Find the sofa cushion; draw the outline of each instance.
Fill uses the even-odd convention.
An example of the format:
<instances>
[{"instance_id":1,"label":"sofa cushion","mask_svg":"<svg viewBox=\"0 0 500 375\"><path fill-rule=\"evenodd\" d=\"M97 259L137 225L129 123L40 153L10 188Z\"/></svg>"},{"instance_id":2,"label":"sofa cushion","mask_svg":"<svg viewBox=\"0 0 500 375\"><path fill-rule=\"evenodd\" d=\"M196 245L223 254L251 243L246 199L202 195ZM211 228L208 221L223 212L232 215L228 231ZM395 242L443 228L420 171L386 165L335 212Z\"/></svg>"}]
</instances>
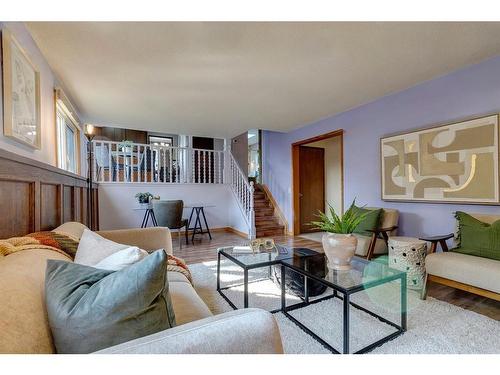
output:
<instances>
[{"instance_id":1,"label":"sofa cushion","mask_svg":"<svg viewBox=\"0 0 500 375\"><path fill-rule=\"evenodd\" d=\"M168 291L166 252L159 250L135 264L116 272L98 269L78 264L56 260L47 261L46 281L46 294L45 298L49 321L57 353L88 353L160 331L175 326L175 319Z\"/></svg>"},{"instance_id":2,"label":"sofa cushion","mask_svg":"<svg viewBox=\"0 0 500 375\"><path fill-rule=\"evenodd\" d=\"M46 313L44 298L44 285L46 264L48 259L63 260L69 260L66 256L54 251L42 249L34 249L32 250L25 250L0 258L0 353L36 353L49 354L55 351Z\"/></svg>"},{"instance_id":3,"label":"sofa cushion","mask_svg":"<svg viewBox=\"0 0 500 375\"><path fill-rule=\"evenodd\" d=\"M114 271L117 271L136 263L148 256L148 252L144 250L139 249L138 247L132 246L112 254L100 261L96 264L91 266L96 268Z\"/></svg>"},{"instance_id":4,"label":"sofa cushion","mask_svg":"<svg viewBox=\"0 0 500 375\"><path fill-rule=\"evenodd\" d=\"M377 209L371 209L354 206L353 205L353 209L356 214L360 215L367 214L364 218L358 225L355 229L354 233L363 235L364 236L369 236L373 233L369 232L378 228L379 226L379 221L382 210L381 208Z\"/></svg>"},{"instance_id":5,"label":"sofa cushion","mask_svg":"<svg viewBox=\"0 0 500 375\"><path fill-rule=\"evenodd\" d=\"M169 278L174 277L178 281L169 282L170 294L176 319L176 324L179 325L212 316L212 314L205 303L200 297L190 283L179 280L180 276L185 277L181 274L177 272L168 272Z\"/></svg>"},{"instance_id":6,"label":"sofa cushion","mask_svg":"<svg viewBox=\"0 0 500 375\"><path fill-rule=\"evenodd\" d=\"M93 266L112 254L130 247L129 245L121 244L115 242L104 238L98 234L85 228L81 237L74 261L74 262L82 265Z\"/></svg>"},{"instance_id":7,"label":"sofa cushion","mask_svg":"<svg viewBox=\"0 0 500 375\"><path fill-rule=\"evenodd\" d=\"M433 275L456 281L479 288L495 292L500 294L500 261L453 252L440 252L431 254L426 257L425 264L427 273Z\"/></svg>"},{"instance_id":8,"label":"sofa cushion","mask_svg":"<svg viewBox=\"0 0 500 375\"><path fill-rule=\"evenodd\" d=\"M500 260L500 219L491 224L481 221L464 212L457 211L455 215L458 223L458 247L452 250L464 254L465 254L498 260Z\"/></svg>"}]
</instances>

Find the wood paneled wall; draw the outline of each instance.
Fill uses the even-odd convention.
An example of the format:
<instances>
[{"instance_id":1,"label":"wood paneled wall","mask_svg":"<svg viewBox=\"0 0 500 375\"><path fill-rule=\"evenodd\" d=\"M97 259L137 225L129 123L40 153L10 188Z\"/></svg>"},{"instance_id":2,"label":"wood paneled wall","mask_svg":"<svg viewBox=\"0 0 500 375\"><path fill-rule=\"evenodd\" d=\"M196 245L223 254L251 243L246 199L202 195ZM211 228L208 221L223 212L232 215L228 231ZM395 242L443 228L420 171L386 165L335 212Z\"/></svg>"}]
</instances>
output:
<instances>
[{"instance_id":1,"label":"wood paneled wall","mask_svg":"<svg viewBox=\"0 0 500 375\"><path fill-rule=\"evenodd\" d=\"M0 149L0 238L7 238L15 236L21 236L31 232L50 230L67 221L78 221L88 226L87 213L87 183L85 178L59 169L40 162L11 153ZM97 184L92 189L94 196L94 210L93 229L97 230L99 225L98 210L98 199Z\"/></svg>"}]
</instances>

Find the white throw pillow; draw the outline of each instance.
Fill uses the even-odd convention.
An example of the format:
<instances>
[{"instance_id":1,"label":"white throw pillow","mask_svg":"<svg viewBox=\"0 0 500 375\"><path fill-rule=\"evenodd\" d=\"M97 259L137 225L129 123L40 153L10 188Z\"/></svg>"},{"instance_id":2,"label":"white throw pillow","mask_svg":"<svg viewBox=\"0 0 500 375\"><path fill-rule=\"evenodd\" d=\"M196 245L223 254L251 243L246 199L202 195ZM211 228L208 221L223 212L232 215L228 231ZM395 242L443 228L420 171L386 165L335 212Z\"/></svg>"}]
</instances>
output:
<instances>
[{"instance_id":1,"label":"white throw pillow","mask_svg":"<svg viewBox=\"0 0 500 375\"><path fill-rule=\"evenodd\" d=\"M117 271L129 266L139 261L148 256L147 252L137 247L130 247L112 254L99 262L92 267L106 270Z\"/></svg>"},{"instance_id":2,"label":"white throw pillow","mask_svg":"<svg viewBox=\"0 0 500 375\"><path fill-rule=\"evenodd\" d=\"M79 245L75 257L74 262L82 265L93 266L95 265L112 254L130 247L130 245L120 244L104 238L96 233L87 229L85 229L80 239Z\"/></svg>"}]
</instances>

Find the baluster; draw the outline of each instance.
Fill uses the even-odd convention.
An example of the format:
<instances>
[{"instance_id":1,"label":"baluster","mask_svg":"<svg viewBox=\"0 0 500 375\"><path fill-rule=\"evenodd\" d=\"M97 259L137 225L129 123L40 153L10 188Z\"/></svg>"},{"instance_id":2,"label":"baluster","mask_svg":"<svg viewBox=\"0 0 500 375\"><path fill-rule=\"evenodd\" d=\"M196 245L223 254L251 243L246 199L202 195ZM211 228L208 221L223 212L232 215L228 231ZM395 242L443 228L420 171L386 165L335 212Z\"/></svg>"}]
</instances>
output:
<instances>
[{"instance_id":1,"label":"baluster","mask_svg":"<svg viewBox=\"0 0 500 375\"><path fill-rule=\"evenodd\" d=\"M154 177L156 172L155 169L155 165L154 163L156 158L154 157L156 156L153 147L150 146L150 155L151 153L150 162L150 182L154 182L155 178Z\"/></svg>"},{"instance_id":2,"label":"baluster","mask_svg":"<svg viewBox=\"0 0 500 375\"><path fill-rule=\"evenodd\" d=\"M212 160L214 156L214 152L212 151L208 151L208 181L209 183L213 183L212 172Z\"/></svg>"},{"instance_id":3,"label":"baluster","mask_svg":"<svg viewBox=\"0 0 500 375\"><path fill-rule=\"evenodd\" d=\"M197 162L198 174L198 178L197 182L200 183L201 183L201 175L200 158L200 151L198 150L196 150L197 154Z\"/></svg>"},{"instance_id":4,"label":"baluster","mask_svg":"<svg viewBox=\"0 0 500 375\"><path fill-rule=\"evenodd\" d=\"M191 174L190 179L191 177L191 183L194 183L195 181L195 151L193 150L189 150L189 151L191 155Z\"/></svg>"},{"instance_id":5,"label":"baluster","mask_svg":"<svg viewBox=\"0 0 500 375\"><path fill-rule=\"evenodd\" d=\"M167 181L166 178L166 172L167 174L166 167L166 149L162 147L158 149L159 155L159 172L160 180L164 183L168 182ZM163 168L163 174L162 172L161 174L162 169L160 165L161 163ZM163 154L163 159L162 157Z\"/></svg>"},{"instance_id":6,"label":"baluster","mask_svg":"<svg viewBox=\"0 0 500 375\"><path fill-rule=\"evenodd\" d=\"M168 148L169 152L169 182L172 183L173 181L173 173L172 169L173 165L172 160L173 153L172 152L172 148L170 147Z\"/></svg>"}]
</instances>

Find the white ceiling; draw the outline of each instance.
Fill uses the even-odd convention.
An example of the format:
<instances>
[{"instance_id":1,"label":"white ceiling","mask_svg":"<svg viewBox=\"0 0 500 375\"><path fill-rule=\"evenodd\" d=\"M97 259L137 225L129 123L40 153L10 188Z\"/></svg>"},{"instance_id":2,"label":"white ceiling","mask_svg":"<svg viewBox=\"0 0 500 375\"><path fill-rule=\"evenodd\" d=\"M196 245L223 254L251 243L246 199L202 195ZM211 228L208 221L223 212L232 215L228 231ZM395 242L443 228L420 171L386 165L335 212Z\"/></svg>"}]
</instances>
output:
<instances>
[{"instance_id":1,"label":"white ceiling","mask_svg":"<svg viewBox=\"0 0 500 375\"><path fill-rule=\"evenodd\" d=\"M285 131L349 109L500 53L500 23L247 23L159 22L137 23L121 22L105 23L89 22L67 23L50 22L36 23L29 22L28 28L53 69L64 83L85 121L95 124L176 133L218 137L233 136L251 128L258 128Z\"/></svg>"}]
</instances>

